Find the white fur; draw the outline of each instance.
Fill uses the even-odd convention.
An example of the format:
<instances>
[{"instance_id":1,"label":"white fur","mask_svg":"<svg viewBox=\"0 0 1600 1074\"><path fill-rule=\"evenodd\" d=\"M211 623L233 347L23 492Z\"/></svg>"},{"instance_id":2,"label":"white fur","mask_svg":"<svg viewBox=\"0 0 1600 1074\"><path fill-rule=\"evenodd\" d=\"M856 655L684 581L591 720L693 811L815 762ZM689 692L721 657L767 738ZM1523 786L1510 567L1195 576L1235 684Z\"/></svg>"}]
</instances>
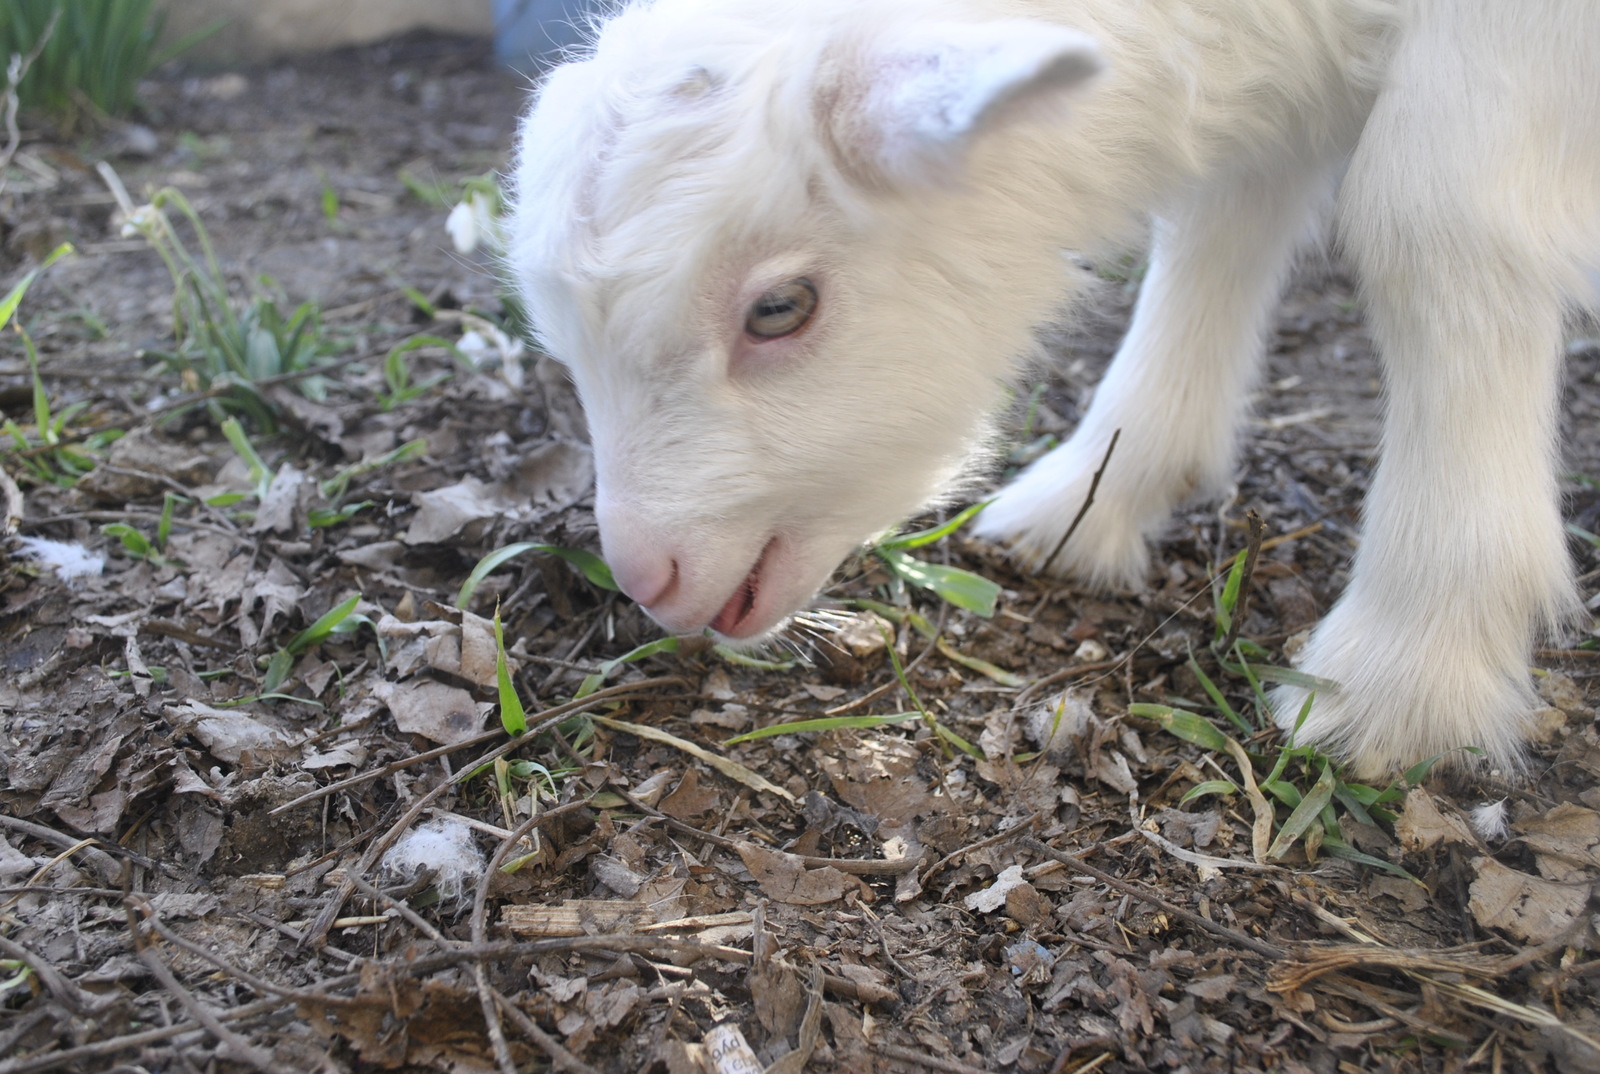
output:
<instances>
[{"instance_id":1,"label":"white fur","mask_svg":"<svg viewBox=\"0 0 1600 1074\"><path fill-rule=\"evenodd\" d=\"M1154 256L1131 329L1075 436L1018 477L980 519L981 531L1038 565L1076 516L1113 431L1123 432L1094 504L1054 566L1099 585L1138 585L1147 565L1146 543L1177 503L1226 480L1267 323L1291 258L1335 197L1341 242L1361 273L1386 368L1390 416L1350 589L1310 640L1303 668L1339 684L1318 697L1300 737L1327 745L1371 777L1460 745L1483 745L1497 764L1515 765L1531 699L1525 665L1536 630L1556 627L1575 606L1557 505L1554 435L1562 307L1583 295L1600 246L1600 5L1584 0L657 0L628 7L602 27L591 58L555 70L522 128L509 257L546 348L569 365L591 419L603 545L621 584L670 629L701 629L744 592L754 605L735 634L762 634L803 604L852 548L947 492L977 454L1040 325L1059 314L1074 288L1062 250L1101 250L1153 218ZM749 302L773 285L802 275L814 282L821 305L804 333L756 345L741 332ZM1302 698L1286 689L1278 702L1290 722Z\"/></svg>"}]
</instances>

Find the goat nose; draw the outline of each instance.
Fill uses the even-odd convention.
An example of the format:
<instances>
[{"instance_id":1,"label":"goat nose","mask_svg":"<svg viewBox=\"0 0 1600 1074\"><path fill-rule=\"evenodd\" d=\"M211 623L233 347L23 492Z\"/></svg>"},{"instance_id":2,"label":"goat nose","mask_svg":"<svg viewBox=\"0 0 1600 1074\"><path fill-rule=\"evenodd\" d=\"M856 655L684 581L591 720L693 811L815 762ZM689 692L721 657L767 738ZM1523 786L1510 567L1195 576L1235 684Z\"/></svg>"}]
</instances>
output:
<instances>
[{"instance_id":1,"label":"goat nose","mask_svg":"<svg viewBox=\"0 0 1600 1074\"><path fill-rule=\"evenodd\" d=\"M678 571L676 560L664 551L654 552L640 550L643 554L631 553L612 556L609 561L613 577L621 591L642 606L649 608L665 598L676 583Z\"/></svg>"},{"instance_id":2,"label":"goat nose","mask_svg":"<svg viewBox=\"0 0 1600 1074\"><path fill-rule=\"evenodd\" d=\"M675 588L680 567L671 545L665 540L659 528L653 527L635 506L610 494L603 486L596 495L596 514L601 532L601 542L615 581L622 592L646 608L661 602Z\"/></svg>"}]
</instances>

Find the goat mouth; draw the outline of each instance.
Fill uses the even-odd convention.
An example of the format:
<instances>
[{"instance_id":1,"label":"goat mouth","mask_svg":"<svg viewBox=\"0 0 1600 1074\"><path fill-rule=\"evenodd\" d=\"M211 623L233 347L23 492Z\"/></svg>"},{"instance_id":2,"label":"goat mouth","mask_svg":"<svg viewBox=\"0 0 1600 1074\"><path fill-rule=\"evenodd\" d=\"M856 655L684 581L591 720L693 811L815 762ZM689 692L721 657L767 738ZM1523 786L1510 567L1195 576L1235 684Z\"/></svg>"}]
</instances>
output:
<instances>
[{"instance_id":1,"label":"goat mouth","mask_svg":"<svg viewBox=\"0 0 1600 1074\"><path fill-rule=\"evenodd\" d=\"M739 629L750 619L755 611L762 580L763 568L778 538L774 537L766 544L752 569L740 583L730 598L710 623L710 628L717 633L731 637L737 637Z\"/></svg>"}]
</instances>

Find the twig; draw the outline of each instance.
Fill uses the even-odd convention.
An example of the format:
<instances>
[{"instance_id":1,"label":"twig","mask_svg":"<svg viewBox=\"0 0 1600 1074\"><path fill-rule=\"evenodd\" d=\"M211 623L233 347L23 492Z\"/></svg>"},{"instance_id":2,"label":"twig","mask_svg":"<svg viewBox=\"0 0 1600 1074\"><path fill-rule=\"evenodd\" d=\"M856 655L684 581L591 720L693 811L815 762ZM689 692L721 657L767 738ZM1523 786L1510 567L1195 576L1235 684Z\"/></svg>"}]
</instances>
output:
<instances>
[{"instance_id":1,"label":"twig","mask_svg":"<svg viewBox=\"0 0 1600 1074\"><path fill-rule=\"evenodd\" d=\"M925 888L932 878L953 862L974 851L1024 835L1031 831L1043 815L1043 811L1037 811L1019 822L1011 828L958 849L931 865L918 879L919 885Z\"/></svg>"},{"instance_id":2,"label":"twig","mask_svg":"<svg viewBox=\"0 0 1600 1074\"><path fill-rule=\"evenodd\" d=\"M4 953L8 958L24 962L31 968L41 984L76 1014L85 1015L104 1009L120 1001L115 994L97 995L85 991L61 974L50 962L31 950L4 936L0 936L0 953Z\"/></svg>"},{"instance_id":3,"label":"twig","mask_svg":"<svg viewBox=\"0 0 1600 1074\"><path fill-rule=\"evenodd\" d=\"M58 513L42 517L23 519L32 528L68 521L124 522L130 520L142 520L159 523L162 517L161 513L153 511L92 509L83 511ZM234 541L243 541L247 539L235 529L227 529L193 519L172 518L172 526L210 533Z\"/></svg>"},{"instance_id":4,"label":"twig","mask_svg":"<svg viewBox=\"0 0 1600 1074\"><path fill-rule=\"evenodd\" d=\"M222 1046L223 1057L246 1063L267 1074L289 1074L285 1069L277 1064L271 1055L256 1047L228 1027L183 986L149 946L139 953L141 960L151 972L195 1020L201 1024Z\"/></svg>"},{"instance_id":5,"label":"twig","mask_svg":"<svg viewBox=\"0 0 1600 1074\"><path fill-rule=\"evenodd\" d=\"M236 525L224 512L194 495L194 491L176 480L163 474L135 468L117 466L107 462L100 462L95 465L97 470L116 475L154 483L187 500L195 502L200 509L218 521L222 531L226 531L237 537L243 537ZM173 524L183 524L183 520L173 518ZM190 520L189 525L196 525Z\"/></svg>"},{"instance_id":6,"label":"twig","mask_svg":"<svg viewBox=\"0 0 1600 1074\"><path fill-rule=\"evenodd\" d=\"M491 993L498 1008L507 1015L518 1028L546 1053L554 1067L575 1074L601 1074L596 1068L582 1061L558 1042L555 1038L546 1033L524 1012L497 990L491 989Z\"/></svg>"},{"instance_id":7,"label":"twig","mask_svg":"<svg viewBox=\"0 0 1600 1074\"><path fill-rule=\"evenodd\" d=\"M80 1064L89 1060L101 1060L121 1052L187 1036L198 1039L205 1033L192 1022L184 1022L120 1036L60 1051L0 1062L0 1074L37 1074L69 1066L78 1069L91 1069ZM219 1016L223 1021L237 1021L274 1011L283 1006L282 1000L271 998L228 1010Z\"/></svg>"},{"instance_id":8,"label":"twig","mask_svg":"<svg viewBox=\"0 0 1600 1074\"><path fill-rule=\"evenodd\" d=\"M1461 1035L1423 1017L1407 1012L1339 979L1334 979L1318 982L1321 988L1365 1006L1420 1033L1431 1035L1456 1047L1468 1046L1471 1042Z\"/></svg>"},{"instance_id":9,"label":"twig","mask_svg":"<svg viewBox=\"0 0 1600 1074\"><path fill-rule=\"evenodd\" d=\"M1201 915L1176 905L1156 894L1144 886L1124 881L1089 865L1077 856L1052 848L1036 838L1024 838L1021 845L1035 852L1054 859L1104 883L1116 890L1140 900L1247 950L1271 959L1282 959L1288 956L1286 949L1257 939L1237 930L1219 924Z\"/></svg>"},{"instance_id":10,"label":"twig","mask_svg":"<svg viewBox=\"0 0 1600 1074\"><path fill-rule=\"evenodd\" d=\"M373 355L357 354L333 360L304 369L257 379L249 382L250 386L259 390L337 371L360 362L373 360ZM231 382L172 399L139 411L134 416L141 419L151 418L226 395L240 386L238 382ZM18 457L29 458L45 454L63 446L84 441L100 433L110 431L121 427L115 421L88 428L63 432L51 443L13 452Z\"/></svg>"},{"instance_id":11,"label":"twig","mask_svg":"<svg viewBox=\"0 0 1600 1074\"><path fill-rule=\"evenodd\" d=\"M572 663L590 642L614 606L617 594L611 592L597 609L591 621L583 633L568 649L562 658L563 662ZM537 692L540 696L546 694L565 673L565 668L556 668L540 683Z\"/></svg>"},{"instance_id":12,"label":"twig","mask_svg":"<svg viewBox=\"0 0 1600 1074\"><path fill-rule=\"evenodd\" d=\"M63 848L77 847L82 842L81 838L65 834L43 825L13 817L0 811L0 826L7 827L41 841ZM123 877L123 867L106 851L93 847L83 847L79 852L84 861L95 869L108 885L118 885Z\"/></svg>"},{"instance_id":13,"label":"twig","mask_svg":"<svg viewBox=\"0 0 1600 1074\"><path fill-rule=\"evenodd\" d=\"M919 1051L886 1044L869 1044L872 1051L886 1058L895 1060L950 1074L989 1074L986 1068L973 1066L953 1060L941 1058L926 1051Z\"/></svg>"},{"instance_id":14,"label":"twig","mask_svg":"<svg viewBox=\"0 0 1600 1074\"><path fill-rule=\"evenodd\" d=\"M914 871L918 864L918 859L912 858L890 860L884 859L855 859L802 855L789 855L809 868L831 868L851 875L864 876L898 876ZM633 807L648 816L679 832L735 852L751 843L716 834L696 827L655 809L616 786L611 786L611 791L619 795Z\"/></svg>"},{"instance_id":15,"label":"twig","mask_svg":"<svg viewBox=\"0 0 1600 1074\"><path fill-rule=\"evenodd\" d=\"M1286 543L1321 532L1326 526L1325 521L1316 521L1292 531L1261 541L1259 548L1260 552L1270 551ZM1240 556L1246 554L1246 550L1241 550L1223 561L1218 568L1219 572L1226 572Z\"/></svg>"},{"instance_id":16,"label":"twig","mask_svg":"<svg viewBox=\"0 0 1600 1074\"><path fill-rule=\"evenodd\" d=\"M504 730L496 729L456 743L442 746L392 762L384 766L317 789L269 811L268 816L276 816L295 808L333 794L446 755L485 744L505 735ZM603 688L583 698L547 708L534 716L540 722L507 744L507 748L526 742L568 716L621 696L667 685L687 685L680 676L662 676Z\"/></svg>"},{"instance_id":17,"label":"twig","mask_svg":"<svg viewBox=\"0 0 1600 1074\"><path fill-rule=\"evenodd\" d=\"M1113 433L1099 467L1094 473L1085 500L1065 532L1040 566L1038 573L1042 575L1048 574L1051 566L1080 524L1094 501L1097 490L1118 442L1122 429L1118 428Z\"/></svg>"},{"instance_id":18,"label":"twig","mask_svg":"<svg viewBox=\"0 0 1600 1074\"><path fill-rule=\"evenodd\" d=\"M609 952L673 958L682 963L709 957L737 965L748 965L751 953L737 948L666 935L646 935L591 935L466 946L413 959L373 960L369 966L378 971L393 971L414 977L470 962L578 952ZM0 1062L0 1074L38 1074L200 1031L191 1022L143 1031L49 1054ZM284 1007L284 998L274 996L216 1014L220 1021L230 1022L269 1013ZM343 1000L331 990L359 987L362 974L351 972L321 982L322 990L308 994L311 1003L335 1003Z\"/></svg>"},{"instance_id":19,"label":"twig","mask_svg":"<svg viewBox=\"0 0 1600 1074\"><path fill-rule=\"evenodd\" d=\"M389 895L359 875L350 875L358 891L396 913L419 931L442 947L448 948L456 946L458 942L448 938L429 922L423 918L403 900ZM430 869L427 875L432 875L435 871Z\"/></svg>"},{"instance_id":20,"label":"twig","mask_svg":"<svg viewBox=\"0 0 1600 1074\"><path fill-rule=\"evenodd\" d=\"M160 920L150 903L142 898L134 898L129 902L144 920L145 925L169 943L211 964L227 975L239 981L264 997L275 996L283 1000L302 1003L325 1004L338 1002L338 998L321 991L292 988L274 983L230 963L209 949L186 939L169 928Z\"/></svg>"},{"instance_id":21,"label":"twig","mask_svg":"<svg viewBox=\"0 0 1600 1074\"><path fill-rule=\"evenodd\" d=\"M536 813L520 825L499 845L479 880L475 894L470 927L473 944L485 944L487 930L486 917L489 888L509 852L539 824L544 817ZM474 979L484 1018L497 1063L504 1074L517 1074L517 1068L505 1037L496 1000L498 994L489 983L485 964L481 961L474 964Z\"/></svg>"}]
</instances>

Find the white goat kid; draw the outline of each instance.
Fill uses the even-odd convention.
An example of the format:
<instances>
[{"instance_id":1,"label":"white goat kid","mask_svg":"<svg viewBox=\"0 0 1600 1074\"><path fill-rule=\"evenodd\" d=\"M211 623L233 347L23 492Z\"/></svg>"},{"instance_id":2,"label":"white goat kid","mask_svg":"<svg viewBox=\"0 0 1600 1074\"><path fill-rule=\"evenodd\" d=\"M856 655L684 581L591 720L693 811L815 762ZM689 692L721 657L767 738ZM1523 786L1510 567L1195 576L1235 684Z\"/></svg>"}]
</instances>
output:
<instances>
[{"instance_id":1,"label":"white goat kid","mask_svg":"<svg viewBox=\"0 0 1600 1074\"><path fill-rule=\"evenodd\" d=\"M1154 251L1133 324L1073 438L1018 477L981 518L980 530L1038 566L1077 514L1114 430L1122 433L1093 506L1054 566L1097 585L1137 586L1147 566L1146 542L1178 502L1225 481L1275 301L1294 252L1334 197L1342 245L1359 271L1387 373L1388 426L1349 590L1314 633L1301 664L1338 687L1318 695L1303 732L1370 777L1459 745L1482 745L1499 766L1516 765L1532 698L1526 662L1537 631L1558 628L1576 607L1558 507L1555 437L1564 305L1581 299L1600 244L1600 5L1588 0L757 0L660 0L628 7L601 28L592 56L552 72L522 130L510 259L546 348L570 367L591 422L603 547L621 586L668 629L757 638L803 605L852 549L947 491L991 439L991 421L1045 324L1070 300L1074 275L1061 251L1102 249L1154 218ZM1292 722L1304 698L1291 689L1279 694L1279 719Z\"/></svg>"}]
</instances>

